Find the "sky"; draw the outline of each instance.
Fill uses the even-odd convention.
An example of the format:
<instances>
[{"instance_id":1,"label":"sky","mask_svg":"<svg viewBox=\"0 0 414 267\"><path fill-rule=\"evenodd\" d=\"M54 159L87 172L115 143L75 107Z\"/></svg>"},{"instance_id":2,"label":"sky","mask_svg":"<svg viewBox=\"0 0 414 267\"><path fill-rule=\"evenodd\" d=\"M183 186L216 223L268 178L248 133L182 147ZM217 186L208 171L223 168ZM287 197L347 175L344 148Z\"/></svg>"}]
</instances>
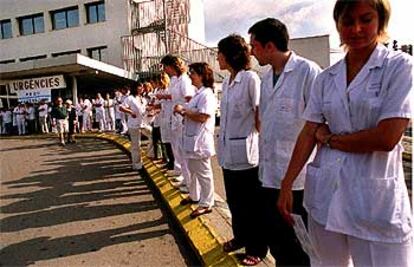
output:
<instances>
[{"instance_id":1,"label":"sky","mask_svg":"<svg viewBox=\"0 0 414 267\"><path fill-rule=\"evenodd\" d=\"M339 38L336 32L335 25L332 17L332 13L335 0L245 0L204 0L205 23L206 43L210 46L216 46L218 41L231 33L236 33L240 34L248 39L247 29L257 21L269 17L274 17L279 19L287 25L291 38L295 38L319 35L330 34L330 42L332 48L339 47ZM392 40L398 40L400 44L414 44L414 31L412 28L414 24L414 0L390 0L392 11L389 26L389 34Z\"/></svg>"}]
</instances>

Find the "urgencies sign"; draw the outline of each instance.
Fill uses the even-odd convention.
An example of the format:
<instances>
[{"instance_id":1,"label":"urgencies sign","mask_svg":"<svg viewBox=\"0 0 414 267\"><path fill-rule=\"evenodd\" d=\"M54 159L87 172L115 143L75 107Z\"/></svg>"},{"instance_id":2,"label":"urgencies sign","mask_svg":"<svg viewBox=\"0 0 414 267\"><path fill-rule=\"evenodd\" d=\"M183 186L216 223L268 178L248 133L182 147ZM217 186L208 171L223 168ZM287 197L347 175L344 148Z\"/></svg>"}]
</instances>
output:
<instances>
[{"instance_id":1,"label":"urgencies sign","mask_svg":"<svg viewBox=\"0 0 414 267\"><path fill-rule=\"evenodd\" d=\"M9 87L11 92L13 93L17 93L20 91L40 90L44 89L47 90L65 88L66 84L63 75L57 75L55 76L51 76L35 78L9 81Z\"/></svg>"}]
</instances>

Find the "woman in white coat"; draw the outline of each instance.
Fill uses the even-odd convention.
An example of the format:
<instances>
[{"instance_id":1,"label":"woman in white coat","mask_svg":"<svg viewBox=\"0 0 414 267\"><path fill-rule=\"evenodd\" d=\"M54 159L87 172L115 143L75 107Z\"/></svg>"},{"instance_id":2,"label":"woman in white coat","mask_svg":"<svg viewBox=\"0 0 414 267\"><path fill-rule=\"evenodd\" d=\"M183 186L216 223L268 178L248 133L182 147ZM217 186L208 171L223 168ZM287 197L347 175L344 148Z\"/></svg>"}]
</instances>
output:
<instances>
[{"instance_id":1,"label":"woman in white coat","mask_svg":"<svg viewBox=\"0 0 414 267\"><path fill-rule=\"evenodd\" d=\"M219 163L222 168L227 200L232 216L233 239L225 242L223 247L225 252L230 252L245 247L247 255L240 261L244 265L256 265L265 257L267 250L265 243L260 240L258 218L252 214L258 214L259 202L259 191L261 184L259 180L259 125L258 110L260 95L260 78L254 71L250 70L250 54L249 47L245 40L239 35L230 35L218 42L218 60L220 69L226 70L231 74L223 82L222 89L220 127L218 146L218 157Z\"/></svg>"},{"instance_id":2,"label":"woman in white coat","mask_svg":"<svg viewBox=\"0 0 414 267\"><path fill-rule=\"evenodd\" d=\"M188 180L189 198L182 200L181 205L196 203L200 205L189 215L193 218L211 212L214 204L214 183L211 162L211 158L215 153L214 141L215 113L217 106L217 101L213 92L214 78L212 68L206 63L194 63L189 66L192 83L197 89L195 94L188 104L186 108L180 104L175 105L174 112L178 113L184 117L184 123L183 136L181 141L184 153L184 157L188 159L188 166L190 173L190 179Z\"/></svg>"},{"instance_id":3,"label":"woman in white coat","mask_svg":"<svg viewBox=\"0 0 414 267\"><path fill-rule=\"evenodd\" d=\"M145 106L141 98L141 91L142 87L141 85L137 85L130 95L126 98L120 107L120 111L129 114L129 117L127 122L128 130L130 136L131 142L131 152L132 170L141 170L142 168L141 154L140 150L141 138L141 133L140 129L143 121L143 117L145 112Z\"/></svg>"},{"instance_id":4,"label":"woman in white coat","mask_svg":"<svg viewBox=\"0 0 414 267\"><path fill-rule=\"evenodd\" d=\"M309 214L309 231L311 240L319 255L319 259L311 258L312 266L371 266L413 266L413 218L403 172L401 139L411 117L412 95L414 85L413 76L413 59L401 52L390 51L380 43L386 35L386 30L390 13L389 0L361 0L357 1L337 0L334 10L334 17L341 40L347 51L345 58L323 72L317 77L304 117L307 121L299 136L287 171L283 180L278 206L283 216L291 222L292 193L291 189L294 180L303 167L316 143L322 143L314 160L307 167L304 202Z\"/></svg>"}]
</instances>

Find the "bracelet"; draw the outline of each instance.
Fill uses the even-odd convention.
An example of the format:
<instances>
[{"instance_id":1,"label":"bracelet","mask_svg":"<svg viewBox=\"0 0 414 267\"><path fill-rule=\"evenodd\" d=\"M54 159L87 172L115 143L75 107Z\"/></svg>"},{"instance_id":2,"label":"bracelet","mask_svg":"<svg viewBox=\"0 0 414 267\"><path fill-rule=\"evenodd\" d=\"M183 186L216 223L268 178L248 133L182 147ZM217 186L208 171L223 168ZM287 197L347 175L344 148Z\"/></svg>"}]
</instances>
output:
<instances>
[{"instance_id":1,"label":"bracelet","mask_svg":"<svg viewBox=\"0 0 414 267\"><path fill-rule=\"evenodd\" d=\"M331 146L330 142L332 138L334 135L335 134L330 134L326 140L325 143L328 148L331 148Z\"/></svg>"}]
</instances>

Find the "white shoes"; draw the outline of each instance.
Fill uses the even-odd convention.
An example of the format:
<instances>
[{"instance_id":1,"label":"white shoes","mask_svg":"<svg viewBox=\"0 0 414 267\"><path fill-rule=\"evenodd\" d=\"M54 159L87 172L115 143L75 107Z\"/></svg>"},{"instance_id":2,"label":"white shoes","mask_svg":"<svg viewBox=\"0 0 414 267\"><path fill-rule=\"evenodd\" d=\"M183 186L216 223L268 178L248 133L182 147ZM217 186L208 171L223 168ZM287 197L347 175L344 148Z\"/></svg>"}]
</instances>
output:
<instances>
[{"instance_id":1,"label":"white shoes","mask_svg":"<svg viewBox=\"0 0 414 267\"><path fill-rule=\"evenodd\" d=\"M168 176L181 176L181 172L174 170L168 170L167 173Z\"/></svg>"},{"instance_id":2,"label":"white shoes","mask_svg":"<svg viewBox=\"0 0 414 267\"><path fill-rule=\"evenodd\" d=\"M139 164L133 164L132 167L133 170L141 170L143 166L142 167L142 163L137 163Z\"/></svg>"}]
</instances>

